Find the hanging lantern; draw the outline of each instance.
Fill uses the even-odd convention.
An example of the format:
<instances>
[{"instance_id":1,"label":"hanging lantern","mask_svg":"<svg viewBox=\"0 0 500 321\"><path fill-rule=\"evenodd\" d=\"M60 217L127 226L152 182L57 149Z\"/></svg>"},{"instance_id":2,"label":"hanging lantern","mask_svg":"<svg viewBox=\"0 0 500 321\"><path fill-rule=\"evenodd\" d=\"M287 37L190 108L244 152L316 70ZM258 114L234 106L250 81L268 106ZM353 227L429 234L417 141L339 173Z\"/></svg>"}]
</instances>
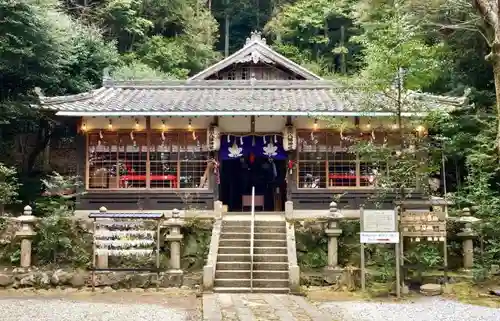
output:
<instances>
[{"instance_id":1,"label":"hanging lantern","mask_svg":"<svg viewBox=\"0 0 500 321\"><path fill-rule=\"evenodd\" d=\"M283 133L283 147L285 151L289 151L294 150L297 148L297 140L296 129L291 125L287 125L284 130Z\"/></svg>"},{"instance_id":2,"label":"hanging lantern","mask_svg":"<svg viewBox=\"0 0 500 321\"><path fill-rule=\"evenodd\" d=\"M220 148L220 132L218 127L216 126L210 126L208 129L207 137L207 141L208 149L211 151L218 151ZM228 142L229 140L229 134L228 136Z\"/></svg>"},{"instance_id":3,"label":"hanging lantern","mask_svg":"<svg viewBox=\"0 0 500 321\"><path fill-rule=\"evenodd\" d=\"M249 160L250 164L253 164L255 161L255 156L253 152L251 152L249 156Z\"/></svg>"}]
</instances>

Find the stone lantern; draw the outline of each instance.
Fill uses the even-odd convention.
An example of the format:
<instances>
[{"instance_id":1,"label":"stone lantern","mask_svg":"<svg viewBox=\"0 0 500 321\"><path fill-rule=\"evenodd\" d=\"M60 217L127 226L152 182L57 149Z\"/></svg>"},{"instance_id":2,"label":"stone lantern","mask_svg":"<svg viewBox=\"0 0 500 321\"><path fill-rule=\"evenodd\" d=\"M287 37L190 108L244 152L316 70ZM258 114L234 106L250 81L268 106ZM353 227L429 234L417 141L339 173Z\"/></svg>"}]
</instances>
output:
<instances>
[{"instance_id":1,"label":"stone lantern","mask_svg":"<svg viewBox=\"0 0 500 321\"><path fill-rule=\"evenodd\" d=\"M172 211L172 218L168 219L165 225L169 227L169 232L166 236L166 241L170 242L170 265L171 271L169 272L182 274L180 258L181 258L181 243L183 236L181 232L181 228L184 224L184 221L180 217L180 212L177 208Z\"/></svg>"},{"instance_id":2,"label":"stone lantern","mask_svg":"<svg viewBox=\"0 0 500 321\"><path fill-rule=\"evenodd\" d=\"M331 270L338 269L338 237L341 235L342 231L339 226L339 222L343 217L337 207L337 203L331 201L329 210L329 214L327 218L327 226L324 233L328 236L328 264L326 269Z\"/></svg>"},{"instance_id":3,"label":"stone lantern","mask_svg":"<svg viewBox=\"0 0 500 321\"><path fill-rule=\"evenodd\" d=\"M37 219L36 217L32 215L32 209L29 205L24 208L24 214L20 216L16 219L20 222L21 226L20 230L16 232L15 236L21 239L21 258L20 263L22 268L27 268L31 266L32 239L36 234L33 227Z\"/></svg>"},{"instance_id":4,"label":"stone lantern","mask_svg":"<svg viewBox=\"0 0 500 321\"><path fill-rule=\"evenodd\" d=\"M459 222L465 223L461 233L456 234L463 239L462 243L463 257L463 267L465 270L469 270L473 268L474 262L474 250L473 241L477 234L473 231L472 226L480 220L472 216L469 208L464 208L459 219Z\"/></svg>"}]
</instances>

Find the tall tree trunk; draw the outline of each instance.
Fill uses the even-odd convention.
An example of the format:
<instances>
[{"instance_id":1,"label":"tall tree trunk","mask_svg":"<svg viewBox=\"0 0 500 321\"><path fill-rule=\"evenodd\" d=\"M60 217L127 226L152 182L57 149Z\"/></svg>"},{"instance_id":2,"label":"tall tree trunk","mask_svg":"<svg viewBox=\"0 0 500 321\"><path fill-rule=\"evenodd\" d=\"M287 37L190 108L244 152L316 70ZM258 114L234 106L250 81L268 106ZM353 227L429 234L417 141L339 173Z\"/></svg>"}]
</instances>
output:
<instances>
[{"instance_id":1,"label":"tall tree trunk","mask_svg":"<svg viewBox=\"0 0 500 321\"><path fill-rule=\"evenodd\" d=\"M495 86L496 102L496 115L497 113L496 121L497 123L496 146L499 157L500 155L500 55L498 54L493 53L493 56L491 57L491 61L493 65L494 81Z\"/></svg>"},{"instance_id":2,"label":"tall tree trunk","mask_svg":"<svg viewBox=\"0 0 500 321\"><path fill-rule=\"evenodd\" d=\"M225 57L228 57L229 55L229 30L230 26L228 13L226 11L225 18Z\"/></svg>"},{"instance_id":3,"label":"tall tree trunk","mask_svg":"<svg viewBox=\"0 0 500 321\"><path fill-rule=\"evenodd\" d=\"M343 24L341 27L341 34L340 45L342 48L342 52L340 57L341 59L341 63L340 61L341 67L340 65L341 72L344 76L346 73L346 55L344 51L345 39L345 28Z\"/></svg>"}]
</instances>

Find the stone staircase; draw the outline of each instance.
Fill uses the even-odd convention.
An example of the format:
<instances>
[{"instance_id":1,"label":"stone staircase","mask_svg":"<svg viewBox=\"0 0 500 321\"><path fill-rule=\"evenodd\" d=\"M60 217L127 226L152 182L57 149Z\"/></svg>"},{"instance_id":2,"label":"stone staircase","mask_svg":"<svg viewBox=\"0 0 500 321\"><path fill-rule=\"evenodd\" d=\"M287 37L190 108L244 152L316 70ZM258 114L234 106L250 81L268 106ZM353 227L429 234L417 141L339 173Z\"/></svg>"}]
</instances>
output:
<instances>
[{"instance_id":1,"label":"stone staircase","mask_svg":"<svg viewBox=\"0 0 500 321\"><path fill-rule=\"evenodd\" d=\"M272 293L289 293L289 268L287 250L286 221L255 220L254 229L254 241L253 274L251 264L251 220L224 220L222 223L215 269L214 292L251 292L251 279L253 275L253 292Z\"/></svg>"}]
</instances>

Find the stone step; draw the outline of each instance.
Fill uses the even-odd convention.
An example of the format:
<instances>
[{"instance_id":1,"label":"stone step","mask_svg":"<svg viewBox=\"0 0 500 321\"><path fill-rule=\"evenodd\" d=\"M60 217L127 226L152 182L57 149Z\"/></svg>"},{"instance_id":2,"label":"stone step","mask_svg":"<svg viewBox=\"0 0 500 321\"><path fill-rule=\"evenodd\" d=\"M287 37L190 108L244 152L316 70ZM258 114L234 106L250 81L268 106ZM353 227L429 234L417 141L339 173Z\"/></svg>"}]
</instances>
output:
<instances>
[{"instance_id":1,"label":"stone step","mask_svg":"<svg viewBox=\"0 0 500 321\"><path fill-rule=\"evenodd\" d=\"M269 240L285 240L286 242L286 234L284 233L259 233L255 232L254 235L254 240L260 240L264 239Z\"/></svg>"},{"instance_id":2,"label":"stone step","mask_svg":"<svg viewBox=\"0 0 500 321\"><path fill-rule=\"evenodd\" d=\"M284 221L255 221L254 224L255 227L286 227L286 222Z\"/></svg>"},{"instance_id":3,"label":"stone step","mask_svg":"<svg viewBox=\"0 0 500 321\"><path fill-rule=\"evenodd\" d=\"M249 220L224 220L222 223L222 228L229 227L250 227L251 225L251 221ZM254 227L277 227L281 228L286 227L286 222L284 221L255 221L254 223Z\"/></svg>"},{"instance_id":4,"label":"stone step","mask_svg":"<svg viewBox=\"0 0 500 321\"><path fill-rule=\"evenodd\" d=\"M253 267L254 267L254 271L269 271L267 270L276 271L288 271L289 267L289 266L288 262L254 262Z\"/></svg>"},{"instance_id":5,"label":"stone step","mask_svg":"<svg viewBox=\"0 0 500 321\"><path fill-rule=\"evenodd\" d=\"M218 250L218 254L249 254L250 252L250 247L219 247Z\"/></svg>"},{"instance_id":6,"label":"stone step","mask_svg":"<svg viewBox=\"0 0 500 321\"><path fill-rule=\"evenodd\" d=\"M220 239L219 242L219 247L245 247L250 248L250 246L251 240L249 239Z\"/></svg>"},{"instance_id":7,"label":"stone step","mask_svg":"<svg viewBox=\"0 0 500 321\"><path fill-rule=\"evenodd\" d=\"M229 270L250 270L251 266L251 262L218 262L220 263L216 263L216 271ZM254 264L254 269L255 267L255 262Z\"/></svg>"},{"instance_id":8,"label":"stone step","mask_svg":"<svg viewBox=\"0 0 500 321\"><path fill-rule=\"evenodd\" d=\"M289 283L288 279L253 279L253 287L258 288L284 288L289 287ZM214 283L215 287L250 287L251 283L250 279L221 279L215 278Z\"/></svg>"},{"instance_id":9,"label":"stone step","mask_svg":"<svg viewBox=\"0 0 500 321\"><path fill-rule=\"evenodd\" d=\"M287 248L285 247L254 247L254 254L282 254L286 255L287 253Z\"/></svg>"},{"instance_id":10,"label":"stone step","mask_svg":"<svg viewBox=\"0 0 500 321\"><path fill-rule=\"evenodd\" d=\"M287 243L286 239L280 240L259 239L254 239L254 248L257 247L287 247Z\"/></svg>"},{"instance_id":11,"label":"stone step","mask_svg":"<svg viewBox=\"0 0 500 321\"><path fill-rule=\"evenodd\" d=\"M282 294L286 294L290 292L289 288L286 287L282 288L255 288L255 286L252 290L250 287L215 287L214 286L213 291L217 293L247 293L251 292L258 293L265 293Z\"/></svg>"},{"instance_id":12,"label":"stone step","mask_svg":"<svg viewBox=\"0 0 500 321\"><path fill-rule=\"evenodd\" d=\"M251 270L219 270L215 272L215 279L250 279L252 276L254 280L259 279L288 280L288 271L256 271L254 270L252 275Z\"/></svg>"},{"instance_id":13,"label":"stone step","mask_svg":"<svg viewBox=\"0 0 500 321\"><path fill-rule=\"evenodd\" d=\"M254 262L253 267L255 271L288 271L289 267L288 262ZM223 262L225 261L216 263L216 271L221 270L250 270L251 266L251 261L243 262L232 261L227 262Z\"/></svg>"},{"instance_id":14,"label":"stone step","mask_svg":"<svg viewBox=\"0 0 500 321\"><path fill-rule=\"evenodd\" d=\"M254 232L257 233L286 233L286 226L255 226L254 228ZM250 233L251 231L251 227L250 225L248 226L222 226L221 231L221 233L229 232L236 233Z\"/></svg>"},{"instance_id":15,"label":"stone step","mask_svg":"<svg viewBox=\"0 0 500 321\"><path fill-rule=\"evenodd\" d=\"M250 247L251 243L251 239L233 239L221 238L219 241L219 247ZM286 247L287 243L286 239L280 240L258 239L254 239L254 248L258 248L265 247L263 248L272 247Z\"/></svg>"},{"instance_id":16,"label":"stone step","mask_svg":"<svg viewBox=\"0 0 500 321\"><path fill-rule=\"evenodd\" d=\"M225 232L221 232L220 237L221 241L223 239L239 239L250 240L251 238L251 233L243 233Z\"/></svg>"},{"instance_id":17,"label":"stone step","mask_svg":"<svg viewBox=\"0 0 500 321\"><path fill-rule=\"evenodd\" d=\"M259 270L260 271L254 270L252 275L254 279L261 280L259 279L287 280L289 276L288 271L273 271L267 270L263 271Z\"/></svg>"},{"instance_id":18,"label":"stone step","mask_svg":"<svg viewBox=\"0 0 500 321\"><path fill-rule=\"evenodd\" d=\"M250 220L234 221L230 220L232 221L222 221L222 225L221 223L222 228L229 227L249 227L251 226L251 222Z\"/></svg>"},{"instance_id":19,"label":"stone step","mask_svg":"<svg viewBox=\"0 0 500 321\"><path fill-rule=\"evenodd\" d=\"M285 247L254 247L254 254L287 254L287 248ZM218 254L249 254L250 252L250 247L219 247L218 252Z\"/></svg>"},{"instance_id":20,"label":"stone step","mask_svg":"<svg viewBox=\"0 0 500 321\"><path fill-rule=\"evenodd\" d=\"M226 262L251 262L251 254L217 254L217 263ZM257 254L253 256L253 261L256 262L266 263L267 262L288 262L288 256L281 254Z\"/></svg>"},{"instance_id":21,"label":"stone step","mask_svg":"<svg viewBox=\"0 0 500 321\"><path fill-rule=\"evenodd\" d=\"M253 258L254 263L257 262L264 262L262 263L271 262L288 262L288 257L287 255L279 254L257 254L259 255L254 255Z\"/></svg>"},{"instance_id":22,"label":"stone step","mask_svg":"<svg viewBox=\"0 0 500 321\"><path fill-rule=\"evenodd\" d=\"M217 265L218 263L227 262L243 262L247 263L251 262L251 257L249 253L245 254L218 254L217 257Z\"/></svg>"}]
</instances>

